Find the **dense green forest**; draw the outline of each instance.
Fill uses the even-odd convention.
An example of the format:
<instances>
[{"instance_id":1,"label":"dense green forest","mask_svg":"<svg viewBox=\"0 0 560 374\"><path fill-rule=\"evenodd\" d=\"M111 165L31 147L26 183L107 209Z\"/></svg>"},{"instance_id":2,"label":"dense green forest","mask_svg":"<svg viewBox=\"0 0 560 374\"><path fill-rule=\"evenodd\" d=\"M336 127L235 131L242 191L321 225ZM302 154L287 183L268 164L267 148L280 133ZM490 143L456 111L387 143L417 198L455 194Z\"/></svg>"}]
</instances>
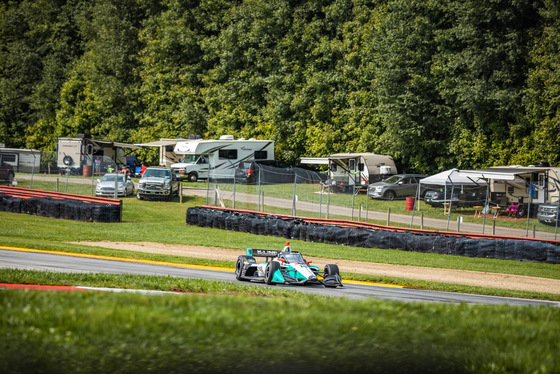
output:
<instances>
[{"instance_id":1,"label":"dense green forest","mask_svg":"<svg viewBox=\"0 0 560 374\"><path fill-rule=\"evenodd\" d=\"M554 0L118 0L27 0L19 1L0 1L0 142L8 147L56 150L56 138L86 133L94 138L135 143L199 134L212 139L224 134L276 140L276 157L293 163L301 156L324 156L336 152L374 152L392 155L405 170L430 173L453 167L470 168L549 161L553 166L560 163L560 3Z\"/></svg>"}]
</instances>

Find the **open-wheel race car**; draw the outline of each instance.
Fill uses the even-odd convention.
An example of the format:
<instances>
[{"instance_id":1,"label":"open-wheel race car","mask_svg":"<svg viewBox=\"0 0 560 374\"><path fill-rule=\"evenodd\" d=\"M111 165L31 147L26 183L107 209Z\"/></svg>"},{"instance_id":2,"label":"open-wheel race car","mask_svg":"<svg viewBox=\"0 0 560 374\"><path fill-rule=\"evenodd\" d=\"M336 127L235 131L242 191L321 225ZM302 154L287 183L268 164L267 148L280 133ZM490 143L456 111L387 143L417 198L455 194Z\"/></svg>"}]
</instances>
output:
<instances>
[{"instance_id":1,"label":"open-wheel race car","mask_svg":"<svg viewBox=\"0 0 560 374\"><path fill-rule=\"evenodd\" d=\"M313 284L322 285L326 287L334 287L343 286L337 265L331 264L326 264L322 273L317 266L311 266L309 261L305 260L300 252L292 251L287 241L286 245L282 251L247 248L246 255L239 256L236 263L235 274L237 279L246 281L263 282L267 284L284 284L307 285ZM255 257L265 257L265 262L257 262Z\"/></svg>"}]
</instances>

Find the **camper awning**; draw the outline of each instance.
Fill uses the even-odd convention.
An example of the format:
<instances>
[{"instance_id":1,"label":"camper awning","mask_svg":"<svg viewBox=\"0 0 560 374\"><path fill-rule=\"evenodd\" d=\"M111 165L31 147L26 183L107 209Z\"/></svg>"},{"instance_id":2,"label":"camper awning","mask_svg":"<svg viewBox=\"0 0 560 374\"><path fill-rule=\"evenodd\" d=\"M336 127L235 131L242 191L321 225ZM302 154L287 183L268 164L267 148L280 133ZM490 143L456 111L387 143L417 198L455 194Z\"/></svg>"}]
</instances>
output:
<instances>
[{"instance_id":1,"label":"camper awning","mask_svg":"<svg viewBox=\"0 0 560 374\"><path fill-rule=\"evenodd\" d=\"M98 146L99 147L111 147L122 148L137 149L141 149L142 147L138 145L125 143L108 141L90 139L86 139L88 142Z\"/></svg>"},{"instance_id":2,"label":"camper awning","mask_svg":"<svg viewBox=\"0 0 560 374\"><path fill-rule=\"evenodd\" d=\"M335 154L328 156L328 159L331 160L339 160L346 159L359 158L363 155L362 154L356 153L344 153L342 154Z\"/></svg>"},{"instance_id":3,"label":"camper awning","mask_svg":"<svg viewBox=\"0 0 560 374\"><path fill-rule=\"evenodd\" d=\"M477 183L480 180L494 179L501 180L514 180L520 175L534 173L547 172L549 169L535 168L513 168L506 167L502 168L491 168L479 170L460 170L459 175L469 178Z\"/></svg>"},{"instance_id":4,"label":"camper awning","mask_svg":"<svg viewBox=\"0 0 560 374\"><path fill-rule=\"evenodd\" d=\"M329 158L321 158L305 157L301 157L300 159L300 163L305 164L315 164L328 165L329 161Z\"/></svg>"},{"instance_id":5,"label":"camper awning","mask_svg":"<svg viewBox=\"0 0 560 374\"><path fill-rule=\"evenodd\" d=\"M135 144L135 145L143 147L157 147L161 146L174 145L178 142L188 140L186 139L162 139L162 140L145 143Z\"/></svg>"},{"instance_id":6,"label":"camper awning","mask_svg":"<svg viewBox=\"0 0 560 374\"><path fill-rule=\"evenodd\" d=\"M427 185L441 185L445 186L458 185L486 185L486 181L483 179L470 178L466 176L460 174L459 169L451 169L446 171L424 178L420 180L420 184Z\"/></svg>"}]
</instances>

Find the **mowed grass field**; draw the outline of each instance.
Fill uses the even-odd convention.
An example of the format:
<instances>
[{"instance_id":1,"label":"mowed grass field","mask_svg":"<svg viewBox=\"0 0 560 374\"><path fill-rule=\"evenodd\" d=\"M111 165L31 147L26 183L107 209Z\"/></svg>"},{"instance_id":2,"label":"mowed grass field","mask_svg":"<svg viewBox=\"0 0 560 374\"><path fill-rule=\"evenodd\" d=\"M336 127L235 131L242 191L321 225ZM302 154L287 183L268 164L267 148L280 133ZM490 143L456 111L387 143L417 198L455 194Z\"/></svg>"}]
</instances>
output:
<instances>
[{"instance_id":1,"label":"mowed grass field","mask_svg":"<svg viewBox=\"0 0 560 374\"><path fill-rule=\"evenodd\" d=\"M110 372L232 372L383 372L560 373L560 312L559 308L409 303L399 303L373 300L361 301L318 297L268 288L261 290L247 285L161 277L95 274L65 274L12 270L1 270L0 283L25 283L114 287L185 291L183 295L145 295L92 292L50 292L6 290L0 292L0 372L67 372L71 373ZM10 246L232 267L235 261L215 261L113 250L69 244L76 241L143 241L237 248L242 253L246 247L279 248L285 240L184 225L187 206L204 205L205 199L190 197L182 204L124 199L123 222L114 224L84 223L0 212L0 244ZM559 279L558 267L553 265L466 258L348 247L293 241L293 245L309 256L526 275ZM554 300L556 296L438 284L407 279L394 279L343 273L343 277L402 284L412 287L538 298Z\"/></svg>"}]
</instances>

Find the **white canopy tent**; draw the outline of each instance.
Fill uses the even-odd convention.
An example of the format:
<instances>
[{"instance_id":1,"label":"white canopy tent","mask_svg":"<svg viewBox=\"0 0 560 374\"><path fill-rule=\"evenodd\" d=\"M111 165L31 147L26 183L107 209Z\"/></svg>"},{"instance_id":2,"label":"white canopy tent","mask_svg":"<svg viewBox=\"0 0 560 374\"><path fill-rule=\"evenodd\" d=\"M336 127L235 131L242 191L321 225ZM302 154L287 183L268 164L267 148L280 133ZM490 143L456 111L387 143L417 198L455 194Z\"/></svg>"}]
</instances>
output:
<instances>
[{"instance_id":1,"label":"white canopy tent","mask_svg":"<svg viewBox=\"0 0 560 374\"><path fill-rule=\"evenodd\" d=\"M473 179L463 175L461 175L458 169L454 168L455 169L450 169L431 176L421 179L418 187L416 196L417 206L417 210L419 210L419 200L420 196L421 186L432 185L440 186L444 186L445 191L444 195L444 199L447 199L447 188L449 187L454 188L454 186L484 186L487 184L486 180L480 179Z\"/></svg>"},{"instance_id":2,"label":"white canopy tent","mask_svg":"<svg viewBox=\"0 0 560 374\"><path fill-rule=\"evenodd\" d=\"M447 170L437 174L424 178L420 180L420 184L427 185L449 186L456 185L486 185L486 180L474 180L460 173L458 169L454 168L454 169Z\"/></svg>"}]
</instances>

